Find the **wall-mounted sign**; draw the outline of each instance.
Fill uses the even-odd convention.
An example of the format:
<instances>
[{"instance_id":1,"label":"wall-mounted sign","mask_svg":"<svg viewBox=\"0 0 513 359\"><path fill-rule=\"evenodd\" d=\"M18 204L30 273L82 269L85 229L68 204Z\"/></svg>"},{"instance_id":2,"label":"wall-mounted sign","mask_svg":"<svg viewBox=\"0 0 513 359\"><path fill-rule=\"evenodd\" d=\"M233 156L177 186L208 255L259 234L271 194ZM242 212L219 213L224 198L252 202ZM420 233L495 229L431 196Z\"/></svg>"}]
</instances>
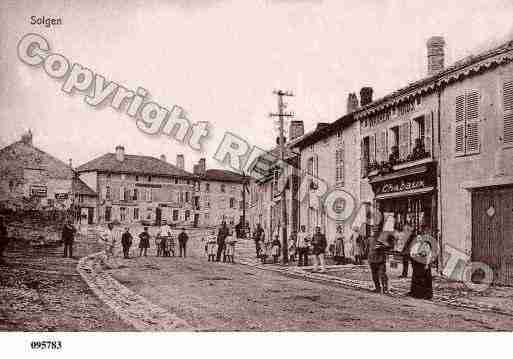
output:
<instances>
[{"instance_id":1,"label":"wall-mounted sign","mask_svg":"<svg viewBox=\"0 0 513 359\"><path fill-rule=\"evenodd\" d=\"M37 185L34 185L30 186L30 194L33 196L42 197L46 197L47 195L47 187L45 186Z\"/></svg>"},{"instance_id":2,"label":"wall-mounted sign","mask_svg":"<svg viewBox=\"0 0 513 359\"><path fill-rule=\"evenodd\" d=\"M163 187L159 184L142 183L136 183L135 186L138 187L155 188L160 188Z\"/></svg>"},{"instance_id":3,"label":"wall-mounted sign","mask_svg":"<svg viewBox=\"0 0 513 359\"><path fill-rule=\"evenodd\" d=\"M422 178L418 180L401 180L397 182L387 183L383 184L379 190L380 194L384 194L396 192L402 192L421 188L425 188L425 182Z\"/></svg>"},{"instance_id":4,"label":"wall-mounted sign","mask_svg":"<svg viewBox=\"0 0 513 359\"><path fill-rule=\"evenodd\" d=\"M68 193L55 193L55 199L57 200L64 201L62 200L67 200L68 198Z\"/></svg>"}]
</instances>

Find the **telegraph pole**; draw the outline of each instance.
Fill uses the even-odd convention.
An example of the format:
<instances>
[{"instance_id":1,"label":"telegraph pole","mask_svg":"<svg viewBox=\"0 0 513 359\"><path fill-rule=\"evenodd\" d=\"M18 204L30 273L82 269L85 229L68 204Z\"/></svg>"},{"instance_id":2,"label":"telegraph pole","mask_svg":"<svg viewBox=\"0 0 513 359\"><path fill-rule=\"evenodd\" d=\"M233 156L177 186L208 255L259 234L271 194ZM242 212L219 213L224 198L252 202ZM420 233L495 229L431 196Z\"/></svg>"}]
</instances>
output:
<instances>
[{"instance_id":1,"label":"telegraph pole","mask_svg":"<svg viewBox=\"0 0 513 359\"><path fill-rule=\"evenodd\" d=\"M282 259L284 264L288 262L288 252L287 229L286 225L287 221L286 194L285 190L286 180L284 175L285 169L285 146L284 123L284 119L287 117L292 117L295 115L291 112L284 112L286 105L283 100L284 96L290 97L294 95L290 92L286 92L281 90L276 90L272 92L278 97L278 113L271 113L269 117L278 117L279 121L279 150L282 169L280 174L281 204L281 219L280 223L282 231Z\"/></svg>"}]
</instances>

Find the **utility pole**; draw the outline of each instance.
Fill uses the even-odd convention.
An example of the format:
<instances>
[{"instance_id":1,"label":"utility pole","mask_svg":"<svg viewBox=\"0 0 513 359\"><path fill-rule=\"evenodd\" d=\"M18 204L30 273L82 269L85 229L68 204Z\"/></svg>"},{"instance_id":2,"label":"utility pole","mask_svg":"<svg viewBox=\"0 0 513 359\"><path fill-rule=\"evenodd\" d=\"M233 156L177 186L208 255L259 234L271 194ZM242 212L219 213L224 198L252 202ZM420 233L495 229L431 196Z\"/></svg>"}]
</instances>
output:
<instances>
[{"instance_id":1,"label":"utility pole","mask_svg":"<svg viewBox=\"0 0 513 359\"><path fill-rule=\"evenodd\" d=\"M243 170L242 174L243 178L242 191L242 199L243 205L242 212L242 216L241 220L242 224L242 229L244 234L241 238L247 238L245 237L246 229L246 192L250 193L249 192L248 185L249 179L245 174Z\"/></svg>"},{"instance_id":2,"label":"utility pole","mask_svg":"<svg viewBox=\"0 0 513 359\"><path fill-rule=\"evenodd\" d=\"M284 123L284 119L287 117L292 117L295 115L291 112L284 112L286 105L283 100L284 96L290 97L294 95L290 92L286 92L281 90L276 90L272 92L278 97L278 113L271 113L269 117L278 117L279 121L279 150L282 169L280 175L281 203L281 219L280 223L282 231L282 260L284 264L288 263L288 257L287 224L286 192L285 189L286 182L285 175L285 146Z\"/></svg>"}]
</instances>

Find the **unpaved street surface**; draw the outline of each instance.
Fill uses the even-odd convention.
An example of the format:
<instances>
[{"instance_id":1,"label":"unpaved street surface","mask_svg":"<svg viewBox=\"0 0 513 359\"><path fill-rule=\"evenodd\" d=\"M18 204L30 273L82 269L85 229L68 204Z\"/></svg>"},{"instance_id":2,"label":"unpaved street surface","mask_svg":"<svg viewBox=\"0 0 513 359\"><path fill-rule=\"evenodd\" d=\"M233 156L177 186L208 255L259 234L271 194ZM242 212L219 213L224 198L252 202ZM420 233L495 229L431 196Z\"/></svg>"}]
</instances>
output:
<instances>
[{"instance_id":1,"label":"unpaved street surface","mask_svg":"<svg viewBox=\"0 0 513 359\"><path fill-rule=\"evenodd\" d=\"M135 258L123 261L124 268L110 271L114 277L135 292L184 319L198 330L265 330L282 331L287 330L324 331L397 330L513 330L513 317L497 314L453 308L427 301L377 295L369 292L310 282L292 278L242 265L207 262L203 252L203 246L191 239L189 247L191 253L189 258L158 258L153 255L143 258Z\"/></svg>"},{"instance_id":2,"label":"unpaved street surface","mask_svg":"<svg viewBox=\"0 0 513 359\"><path fill-rule=\"evenodd\" d=\"M124 331L133 329L123 322L95 296L79 275L76 269L78 259L62 259L62 247L44 248L32 248L21 242L11 244L6 254L8 266L0 266L0 331ZM99 250L99 245L79 242L75 245L77 258Z\"/></svg>"}]
</instances>

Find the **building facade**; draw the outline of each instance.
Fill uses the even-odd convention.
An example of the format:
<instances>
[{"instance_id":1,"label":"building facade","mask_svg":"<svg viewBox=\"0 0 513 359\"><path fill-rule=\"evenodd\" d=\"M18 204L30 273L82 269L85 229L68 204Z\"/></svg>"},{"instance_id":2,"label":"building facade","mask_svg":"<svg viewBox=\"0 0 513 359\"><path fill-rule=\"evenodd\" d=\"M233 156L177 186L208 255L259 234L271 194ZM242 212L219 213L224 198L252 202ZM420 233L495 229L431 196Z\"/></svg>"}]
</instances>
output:
<instances>
[{"instance_id":1,"label":"building facade","mask_svg":"<svg viewBox=\"0 0 513 359\"><path fill-rule=\"evenodd\" d=\"M183 156L177 155L177 166L171 164L166 161L165 157L157 158L146 156L126 155L122 146L116 146L116 153L109 153L79 166L76 170L81 180L98 193L98 197L94 221L101 223L116 221L123 223L140 222L148 224L156 224L167 223L177 225L198 225L199 215L195 201L196 193L198 189L198 181L196 177L183 169Z\"/></svg>"}]
</instances>

